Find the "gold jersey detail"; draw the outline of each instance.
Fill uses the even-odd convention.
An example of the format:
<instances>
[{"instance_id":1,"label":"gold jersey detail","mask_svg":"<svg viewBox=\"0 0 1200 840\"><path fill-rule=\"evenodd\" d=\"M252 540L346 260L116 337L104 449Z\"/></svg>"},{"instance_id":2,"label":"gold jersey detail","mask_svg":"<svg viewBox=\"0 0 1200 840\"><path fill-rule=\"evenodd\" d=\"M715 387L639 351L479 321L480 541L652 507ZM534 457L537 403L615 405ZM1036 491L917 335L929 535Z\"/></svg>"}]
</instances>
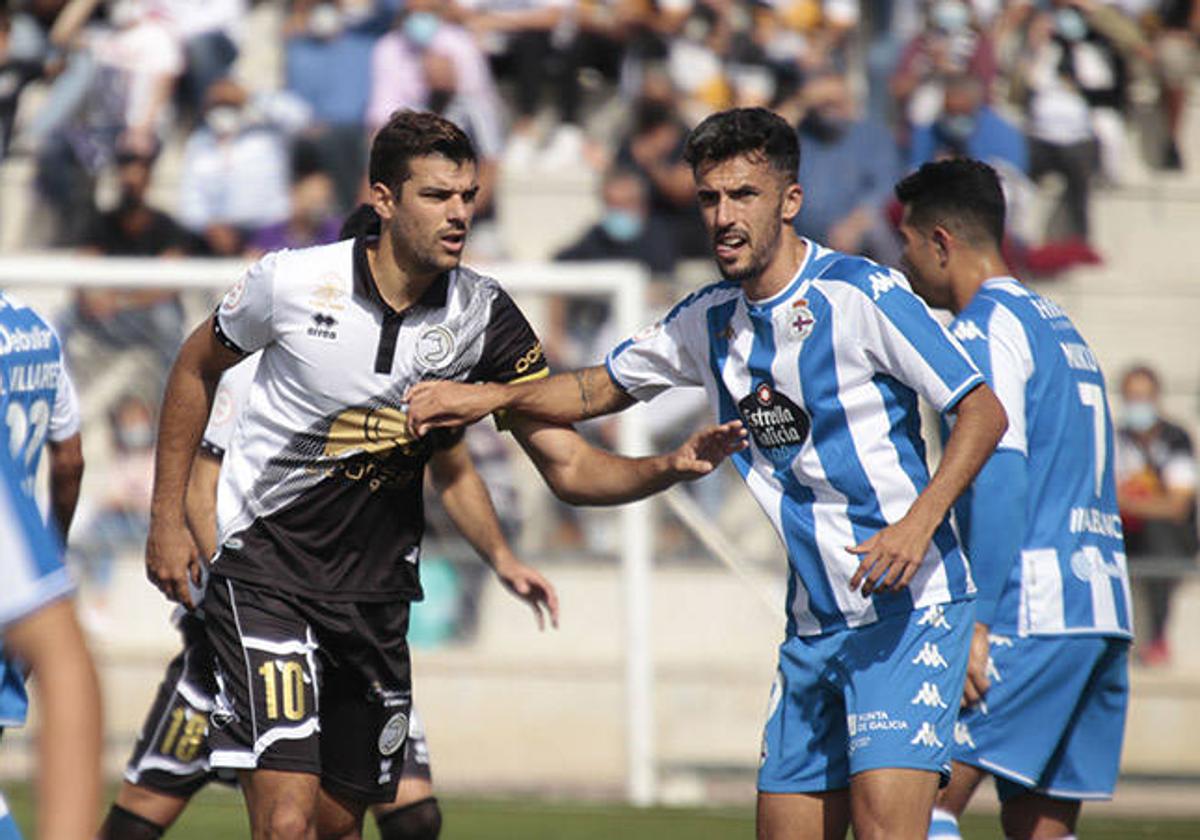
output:
<instances>
[{"instance_id":1,"label":"gold jersey detail","mask_svg":"<svg viewBox=\"0 0 1200 840\"><path fill-rule=\"evenodd\" d=\"M336 458L350 452L379 453L398 448L408 451L415 442L409 435L407 427L407 409L401 408L383 407L379 408L355 407L344 410L331 424L323 453L325 457Z\"/></svg>"}]
</instances>

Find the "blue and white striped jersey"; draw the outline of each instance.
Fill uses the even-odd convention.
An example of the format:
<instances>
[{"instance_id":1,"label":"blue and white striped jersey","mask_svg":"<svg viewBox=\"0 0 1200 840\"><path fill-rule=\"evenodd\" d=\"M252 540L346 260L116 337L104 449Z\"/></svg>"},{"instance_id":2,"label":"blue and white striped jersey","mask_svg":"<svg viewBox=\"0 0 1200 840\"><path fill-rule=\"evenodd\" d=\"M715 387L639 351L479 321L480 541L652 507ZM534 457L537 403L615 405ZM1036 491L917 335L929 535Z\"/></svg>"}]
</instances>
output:
<instances>
[{"instance_id":1,"label":"blue and white striped jersey","mask_svg":"<svg viewBox=\"0 0 1200 840\"><path fill-rule=\"evenodd\" d=\"M732 460L786 544L790 567L787 610L789 635L815 635L869 624L884 616L970 597L975 589L948 518L938 529L922 566L906 591L863 596L848 585L860 561L846 549L903 517L929 480L918 412L918 393L944 412L984 380L963 350L912 292L904 276L863 258L845 255L809 242L800 272L786 289L770 299L750 302L732 281L711 285L683 300L663 320L616 347L606 360L612 380L635 398L646 401L670 386L703 386L721 423L740 418L751 433L751 446Z\"/></svg>"},{"instance_id":2,"label":"blue and white striped jersey","mask_svg":"<svg viewBox=\"0 0 1200 840\"><path fill-rule=\"evenodd\" d=\"M1027 492L1019 557L993 558L976 549L975 565L990 561L1012 564L999 594L991 627L995 633L1026 635L1095 634L1129 638L1132 630L1129 584L1115 487L1113 430L1102 372L1094 355L1061 308L1009 277L989 279L951 325L952 331L984 373L1006 410L1010 424L997 449L1023 454ZM970 530L973 524L960 513L964 543L975 547ZM994 543L985 533L978 545Z\"/></svg>"},{"instance_id":3,"label":"blue and white striped jersey","mask_svg":"<svg viewBox=\"0 0 1200 840\"><path fill-rule=\"evenodd\" d=\"M57 334L37 313L10 294L0 291L0 391L0 416L9 454L22 474L21 481L26 493L31 497L45 441L60 442L78 433L80 426L78 399L66 368L61 345Z\"/></svg>"},{"instance_id":4,"label":"blue and white striped jersey","mask_svg":"<svg viewBox=\"0 0 1200 840\"><path fill-rule=\"evenodd\" d=\"M21 488L22 471L5 452L0 451L0 545L4 549L0 558L0 629L72 591L73 583L61 560L57 541L47 528L35 503Z\"/></svg>"}]
</instances>

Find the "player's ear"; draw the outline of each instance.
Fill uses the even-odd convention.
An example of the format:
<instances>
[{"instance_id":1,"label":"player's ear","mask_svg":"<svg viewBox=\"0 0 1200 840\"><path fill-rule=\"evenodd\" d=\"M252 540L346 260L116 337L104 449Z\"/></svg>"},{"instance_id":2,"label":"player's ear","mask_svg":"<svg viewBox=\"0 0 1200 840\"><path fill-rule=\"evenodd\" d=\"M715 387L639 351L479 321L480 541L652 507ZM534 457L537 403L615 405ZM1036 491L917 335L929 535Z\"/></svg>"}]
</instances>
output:
<instances>
[{"instance_id":1,"label":"player's ear","mask_svg":"<svg viewBox=\"0 0 1200 840\"><path fill-rule=\"evenodd\" d=\"M799 213L803 203L803 190L799 183L793 181L784 187L781 211L782 220L787 224L791 224Z\"/></svg>"},{"instance_id":2,"label":"player's ear","mask_svg":"<svg viewBox=\"0 0 1200 840\"><path fill-rule=\"evenodd\" d=\"M945 267L949 261L953 236L946 228L940 225L935 225L931 233L930 240L933 245L937 255L940 267Z\"/></svg>"},{"instance_id":3,"label":"player's ear","mask_svg":"<svg viewBox=\"0 0 1200 840\"><path fill-rule=\"evenodd\" d=\"M389 222L395 213L397 198L388 186L380 182L373 182L370 187L370 202L382 220Z\"/></svg>"}]
</instances>

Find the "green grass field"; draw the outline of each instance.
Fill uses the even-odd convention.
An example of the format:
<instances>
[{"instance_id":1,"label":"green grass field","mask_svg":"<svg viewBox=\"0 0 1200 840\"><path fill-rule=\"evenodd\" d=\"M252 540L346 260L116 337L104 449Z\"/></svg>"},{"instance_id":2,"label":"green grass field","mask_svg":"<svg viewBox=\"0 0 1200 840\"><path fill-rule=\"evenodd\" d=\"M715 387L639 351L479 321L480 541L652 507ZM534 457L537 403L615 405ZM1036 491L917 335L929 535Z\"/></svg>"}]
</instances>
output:
<instances>
[{"instance_id":1,"label":"green grass field","mask_svg":"<svg viewBox=\"0 0 1200 840\"><path fill-rule=\"evenodd\" d=\"M712 840L753 837L753 816L750 808L697 809L658 808L642 810L617 805L447 798L442 801L445 818L443 840L665 840ZM169 836L170 840L219 840L249 836L240 796L234 792L210 788L200 795ZM1195 840L1200 837L1200 820L1085 820L1078 835L1086 840L1130 840L1134 838L1162 838L1166 840ZM32 803L28 786L9 786L5 790L11 809L30 838ZM998 824L993 817L971 816L964 821L963 835L970 840L1001 837ZM372 826L367 827L366 838L378 838Z\"/></svg>"}]
</instances>

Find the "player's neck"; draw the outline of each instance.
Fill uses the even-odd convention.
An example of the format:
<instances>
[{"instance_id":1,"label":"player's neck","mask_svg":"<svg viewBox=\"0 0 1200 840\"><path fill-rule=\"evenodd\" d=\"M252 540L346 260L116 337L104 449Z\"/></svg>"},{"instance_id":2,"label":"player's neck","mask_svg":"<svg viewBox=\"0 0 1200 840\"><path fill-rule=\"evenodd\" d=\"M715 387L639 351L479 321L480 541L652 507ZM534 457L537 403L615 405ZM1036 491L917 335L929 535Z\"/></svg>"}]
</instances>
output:
<instances>
[{"instance_id":1,"label":"player's neck","mask_svg":"<svg viewBox=\"0 0 1200 840\"><path fill-rule=\"evenodd\" d=\"M419 272L406 265L406 261L398 256L387 236L381 236L376 246L367 248L367 259L379 294L390 307L397 311L403 311L418 302L437 277L439 272Z\"/></svg>"},{"instance_id":2,"label":"player's neck","mask_svg":"<svg viewBox=\"0 0 1200 840\"><path fill-rule=\"evenodd\" d=\"M1008 266L999 253L993 250L973 252L960 258L963 262L952 278L952 307L955 314L959 313L970 303L984 283L993 278L1009 276Z\"/></svg>"},{"instance_id":3,"label":"player's neck","mask_svg":"<svg viewBox=\"0 0 1200 840\"><path fill-rule=\"evenodd\" d=\"M762 272L756 277L743 281L742 288L747 299L751 301L760 301L770 298L784 290L795 277L805 259L807 246L804 240L789 229L785 229L782 233L777 250Z\"/></svg>"}]
</instances>

